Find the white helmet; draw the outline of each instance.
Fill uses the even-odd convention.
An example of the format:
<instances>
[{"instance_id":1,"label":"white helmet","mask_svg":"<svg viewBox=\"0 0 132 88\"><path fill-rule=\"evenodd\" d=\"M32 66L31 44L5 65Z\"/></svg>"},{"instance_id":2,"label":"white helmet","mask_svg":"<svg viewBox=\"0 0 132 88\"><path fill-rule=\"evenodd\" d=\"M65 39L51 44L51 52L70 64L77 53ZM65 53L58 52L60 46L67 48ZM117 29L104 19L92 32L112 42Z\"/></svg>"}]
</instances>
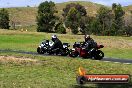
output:
<instances>
[{"instance_id":1,"label":"white helmet","mask_svg":"<svg viewBox=\"0 0 132 88\"><path fill-rule=\"evenodd\" d=\"M85 35L84 37L85 41L88 41L90 39L90 35Z\"/></svg>"},{"instance_id":2,"label":"white helmet","mask_svg":"<svg viewBox=\"0 0 132 88\"><path fill-rule=\"evenodd\" d=\"M56 35L52 35L53 40L54 39L58 37Z\"/></svg>"},{"instance_id":3,"label":"white helmet","mask_svg":"<svg viewBox=\"0 0 132 88\"><path fill-rule=\"evenodd\" d=\"M90 35L85 35L85 38L90 38Z\"/></svg>"}]
</instances>

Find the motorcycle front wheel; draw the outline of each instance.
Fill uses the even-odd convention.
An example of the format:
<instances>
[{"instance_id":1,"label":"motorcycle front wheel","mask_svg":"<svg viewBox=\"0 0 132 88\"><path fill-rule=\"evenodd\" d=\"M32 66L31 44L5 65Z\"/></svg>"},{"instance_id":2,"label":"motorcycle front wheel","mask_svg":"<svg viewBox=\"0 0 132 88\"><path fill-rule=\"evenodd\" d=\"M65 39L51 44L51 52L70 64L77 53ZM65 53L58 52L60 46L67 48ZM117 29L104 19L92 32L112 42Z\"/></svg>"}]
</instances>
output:
<instances>
[{"instance_id":1,"label":"motorcycle front wheel","mask_svg":"<svg viewBox=\"0 0 132 88\"><path fill-rule=\"evenodd\" d=\"M70 50L69 52L69 56L72 57L76 57L80 54L78 52Z\"/></svg>"},{"instance_id":2,"label":"motorcycle front wheel","mask_svg":"<svg viewBox=\"0 0 132 88\"><path fill-rule=\"evenodd\" d=\"M103 59L104 55L104 54L101 50L97 50L94 55L95 56L93 56L95 60L99 60Z\"/></svg>"},{"instance_id":3,"label":"motorcycle front wheel","mask_svg":"<svg viewBox=\"0 0 132 88\"><path fill-rule=\"evenodd\" d=\"M43 50L39 47L37 49L38 54L44 54Z\"/></svg>"}]
</instances>

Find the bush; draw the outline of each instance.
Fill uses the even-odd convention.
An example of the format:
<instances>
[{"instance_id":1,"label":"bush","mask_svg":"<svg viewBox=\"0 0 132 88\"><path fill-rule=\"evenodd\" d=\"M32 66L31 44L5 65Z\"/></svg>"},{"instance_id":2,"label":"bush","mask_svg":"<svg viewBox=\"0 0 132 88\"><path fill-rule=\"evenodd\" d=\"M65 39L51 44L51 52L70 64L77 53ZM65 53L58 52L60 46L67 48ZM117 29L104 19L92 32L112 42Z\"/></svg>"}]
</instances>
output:
<instances>
[{"instance_id":1,"label":"bush","mask_svg":"<svg viewBox=\"0 0 132 88\"><path fill-rule=\"evenodd\" d=\"M71 24L71 27L70 27L73 34L77 34L79 32L78 29L78 23L77 22L73 22L75 23Z\"/></svg>"},{"instance_id":2,"label":"bush","mask_svg":"<svg viewBox=\"0 0 132 88\"><path fill-rule=\"evenodd\" d=\"M2 9L1 11L0 9L0 28L5 29L9 29L10 25L9 27L9 14L7 10L6 9Z\"/></svg>"},{"instance_id":3,"label":"bush","mask_svg":"<svg viewBox=\"0 0 132 88\"><path fill-rule=\"evenodd\" d=\"M129 26L125 26L125 32L127 36L132 36L132 26L128 25Z\"/></svg>"},{"instance_id":4,"label":"bush","mask_svg":"<svg viewBox=\"0 0 132 88\"><path fill-rule=\"evenodd\" d=\"M62 34L66 34L66 30L63 25L62 23L60 24L59 25L56 29L55 31L58 33Z\"/></svg>"}]
</instances>

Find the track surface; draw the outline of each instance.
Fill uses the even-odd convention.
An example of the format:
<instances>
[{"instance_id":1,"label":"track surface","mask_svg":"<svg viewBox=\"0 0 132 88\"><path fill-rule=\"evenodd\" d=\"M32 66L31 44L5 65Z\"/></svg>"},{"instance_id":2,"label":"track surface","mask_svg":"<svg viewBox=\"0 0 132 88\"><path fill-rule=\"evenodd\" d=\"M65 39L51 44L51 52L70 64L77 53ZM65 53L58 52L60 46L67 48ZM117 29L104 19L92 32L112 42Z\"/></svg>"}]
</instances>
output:
<instances>
[{"instance_id":1,"label":"track surface","mask_svg":"<svg viewBox=\"0 0 132 88\"><path fill-rule=\"evenodd\" d=\"M119 63L128 64L132 64L132 58L131 60L127 59L123 59L111 58L105 57L101 60L99 61L110 62ZM36 52L30 52L26 51L12 50L0 50L0 52L13 52L17 53L26 54L36 55L49 56L49 55L45 54L39 54ZM51 56L55 56L53 55L51 55Z\"/></svg>"}]
</instances>

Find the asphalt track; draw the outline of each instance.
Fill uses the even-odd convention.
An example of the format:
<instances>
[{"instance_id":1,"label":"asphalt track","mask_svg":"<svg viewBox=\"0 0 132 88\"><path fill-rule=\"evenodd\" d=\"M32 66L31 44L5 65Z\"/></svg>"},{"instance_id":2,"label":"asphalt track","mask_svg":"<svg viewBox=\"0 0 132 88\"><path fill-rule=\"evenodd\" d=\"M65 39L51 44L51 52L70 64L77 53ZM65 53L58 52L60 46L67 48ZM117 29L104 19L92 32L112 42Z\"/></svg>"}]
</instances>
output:
<instances>
[{"instance_id":1,"label":"asphalt track","mask_svg":"<svg viewBox=\"0 0 132 88\"><path fill-rule=\"evenodd\" d=\"M105 57L101 60L97 60L99 61L108 62L120 63L127 64L132 64L132 59L126 59L112 58ZM26 51L12 50L0 50L0 52L6 52L4 53L8 52L12 52L24 54L37 55L46 56L50 56L47 54L39 54L36 52L30 52ZM50 55L53 56L55 55Z\"/></svg>"}]
</instances>

